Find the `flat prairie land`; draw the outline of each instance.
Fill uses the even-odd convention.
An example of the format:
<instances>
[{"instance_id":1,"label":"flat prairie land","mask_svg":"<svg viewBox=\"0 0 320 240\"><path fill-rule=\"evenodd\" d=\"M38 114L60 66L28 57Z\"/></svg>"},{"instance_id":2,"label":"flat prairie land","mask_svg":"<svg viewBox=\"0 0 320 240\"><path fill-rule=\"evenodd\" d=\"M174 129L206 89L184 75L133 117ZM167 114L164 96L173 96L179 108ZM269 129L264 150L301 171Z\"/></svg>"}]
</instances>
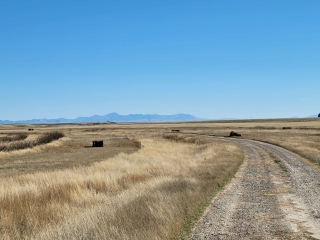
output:
<instances>
[{"instance_id":1,"label":"flat prairie land","mask_svg":"<svg viewBox=\"0 0 320 240\"><path fill-rule=\"evenodd\" d=\"M215 192L223 186L235 172L243 160L243 151L234 144L212 139L203 139L199 137L182 135L177 139L169 134L164 137L165 127L154 125L127 125L113 124L83 125L46 125L20 126L4 125L0 127L0 140L13 140L9 144L14 143L18 135L22 133L28 134L27 138L19 141L30 141L47 132L58 131L64 134L64 137L50 143L27 149L0 152L0 220L0 239L168 239L186 235L196 218L210 201ZM104 147L100 148L91 147L94 140L104 140ZM34 128L33 132L27 129Z\"/></svg>"},{"instance_id":2,"label":"flat prairie land","mask_svg":"<svg viewBox=\"0 0 320 240\"><path fill-rule=\"evenodd\" d=\"M203 124L203 126L195 124L191 127L185 125L181 128L183 132L188 132L202 134L206 134L218 136L228 136L231 131L234 131L243 135L239 138L247 139L251 139L266 142L283 147L297 154L306 159L316 166L320 164L320 118L294 119L280 119L258 120L228 121Z\"/></svg>"},{"instance_id":3,"label":"flat prairie land","mask_svg":"<svg viewBox=\"0 0 320 240\"><path fill-rule=\"evenodd\" d=\"M300 155L306 162L315 167L319 164L320 138L320 121L316 119L280 119L268 120L173 123L118 124L107 123L85 124L0 125L0 139L14 138L23 132L29 136L19 141L30 141L47 132L58 131L64 134L63 138L49 143L22 150L0 152L0 239L177 239L186 237L214 196L231 178L245 159L244 151L237 143L200 136L207 135L220 137L227 136L232 131L240 133L244 139L254 139L272 143L288 149ZM104 147L100 148L91 147L94 140L104 140ZM181 131L175 134L172 130ZM282 129L289 126L292 129ZM35 130L28 131L29 127Z\"/></svg>"}]
</instances>

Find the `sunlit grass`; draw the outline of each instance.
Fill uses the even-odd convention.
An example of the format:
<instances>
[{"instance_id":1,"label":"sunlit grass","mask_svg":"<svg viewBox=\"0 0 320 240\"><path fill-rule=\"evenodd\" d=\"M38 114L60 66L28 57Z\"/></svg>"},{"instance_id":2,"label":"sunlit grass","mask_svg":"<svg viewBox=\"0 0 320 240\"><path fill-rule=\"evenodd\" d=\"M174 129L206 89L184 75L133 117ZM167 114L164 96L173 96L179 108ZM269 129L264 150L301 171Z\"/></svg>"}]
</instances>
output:
<instances>
[{"instance_id":1,"label":"sunlit grass","mask_svg":"<svg viewBox=\"0 0 320 240\"><path fill-rule=\"evenodd\" d=\"M177 236L181 231L187 217L193 215L205 198L221 186L227 177L231 175L242 161L243 155L240 149L231 144L212 140L201 144L174 142L167 140L157 138L153 139L142 139L142 148L137 152L129 155L123 154L87 167L81 167L59 171L23 175L1 180L0 184L0 238L21 239L115 239L167 239ZM193 142L197 141L188 139L187 142Z\"/></svg>"}]
</instances>

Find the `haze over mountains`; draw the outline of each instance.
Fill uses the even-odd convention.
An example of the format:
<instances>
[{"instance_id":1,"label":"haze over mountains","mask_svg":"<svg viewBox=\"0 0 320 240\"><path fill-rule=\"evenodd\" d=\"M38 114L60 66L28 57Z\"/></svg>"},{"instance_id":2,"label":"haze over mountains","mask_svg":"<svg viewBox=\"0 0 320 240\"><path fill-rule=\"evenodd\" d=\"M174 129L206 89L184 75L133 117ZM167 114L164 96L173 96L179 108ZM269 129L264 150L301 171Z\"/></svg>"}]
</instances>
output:
<instances>
[{"instance_id":1,"label":"haze over mountains","mask_svg":"<svg viewBox=\"0 0 320 240\"><path fill-rule=\"evenodd\" d=\"M0 124L8 124L29 123L29 124L36 123L69 123L92 122L160 122L183 121L192 121L203 120L205 119L198 118L192 115L188 114L181 114L183 113L173 115L169 115L147 114L137 114L121 115L114 112L103 116L96 115L89 117L78 117L74 119L59 118L55 119L40 119L22 120L16 121L4 120L0 120Z\"/></svg>"},{"instance_id":2,"label":"haze over mountains","mask_svg":"<svg viewBox=\"0 0 320 240\"><path fill-rule=\"evenodd\" d=\"M45 118L41 119L21 120L16 121L6 120L0 120L0 124L38 124L45 123L43 124L50 123L75 123L98 122L117 122L121 123L130 122L167 122L190 121L195 121L208 120L210 119L199 118L189 114L184 114L180 113L180 114L169 115L147 114L137 114L121 115L117 113L113 112L103 116L98 115L94 115L89 117L78 117L74 119L59 118L53 119L47 119ZM216 120L236 120L236 118L221 118ZM318 117L318 114L314 114L305 118L313 118ZM298 118L297 116L293 118Z\"/></svg>"},{"instance_id":3,"label":"haze over mountains","mask_svg":"<svg viewBox=\"0 0 320 240\"><path fill-rule=\"evenodd\" d=\"M307 118L314 118L318 117L318 114L313 114L315 115L311 115Z\"/></svg>"}]
</instances>

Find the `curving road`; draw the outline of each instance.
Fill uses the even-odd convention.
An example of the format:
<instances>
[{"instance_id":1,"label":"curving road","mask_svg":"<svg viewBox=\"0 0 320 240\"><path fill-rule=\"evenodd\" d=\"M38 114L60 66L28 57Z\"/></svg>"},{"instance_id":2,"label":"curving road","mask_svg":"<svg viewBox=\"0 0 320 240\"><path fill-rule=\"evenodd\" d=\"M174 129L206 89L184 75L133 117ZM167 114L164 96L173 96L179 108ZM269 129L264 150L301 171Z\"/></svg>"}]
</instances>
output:
<instances>
[{"instance_id":1,"label":"curving road","mask_svg":"<svg viewBox=\"0 0 320 240\"><path fill-rule=\"evenodd\" d=\"M245 153L245 161L233 180L224 191L214 198L210 206L191 234L190 239L300 239L320 239L320 172L314 169L300 159L294 154L284 149L270 144L249 140L226 138L220 138L224 141L232 141L241 147Z\"/></svg>"}]
</instances>

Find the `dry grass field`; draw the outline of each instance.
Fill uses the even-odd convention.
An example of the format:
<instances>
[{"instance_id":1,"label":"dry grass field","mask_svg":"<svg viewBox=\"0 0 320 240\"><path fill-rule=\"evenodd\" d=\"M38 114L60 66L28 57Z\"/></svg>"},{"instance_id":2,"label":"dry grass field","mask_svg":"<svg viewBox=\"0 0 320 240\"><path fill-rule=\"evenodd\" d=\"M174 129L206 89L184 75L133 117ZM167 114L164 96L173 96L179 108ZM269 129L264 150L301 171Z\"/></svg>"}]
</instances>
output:
<instances>
[{"instance_id":1,"label":"dry grass field","mask_svg":"<svg viewBox=\"0 0 320 240\"><path fill-rule=\"evenodd\" d=\"M236 171L244 158L242 150L234 144L190 134L202 134L220 136L227 136L232 130L242 134L241 138L255 139L279 145L295 152L314 164L320 164L320 121L316 119L271 120L179 123L137 124L86 124L44 125L0 125L0 140L21 141L36 139L44 133L55 131L62 132L66 136L50 143L16 151L0 152L0 239L176 239L187 235L191 228L217 190L221 188ZM104 148L91 148L92 140L104 140ZM18 134L25 134L17 140L12 138ZM172 133L171 129L179 129L181 133ZM35 130L31 132L26 130L31 127ZM284 130L283 127L292 127Z\"/></svg>"},{"instance_id":2,"label":"dry grass field","mask_svg":"<svg viewBox=\"0 0 320 240\"><path fill-rule=\"evenodd\" d=\"M64 138L28 149L0 152L0 177L0 239L168 239L177 238L188 234L194 221L199 217L215 192L222 187L235 172L243 160L243 151L233 144L211 139L166 133L166 128L161 125L126 125L106 124L104 125L36 125L31 133L27 131L28 126L17 126L6 125L0 126L0 139L20 133L29 134L24 141L35 139L47 132L58 131L64 134ZM104 140L104 148L91 148L92 140Z\"/></svg>"},{"instance_id":3,"label":"dry grass field","mask_svg":"<svg viewBox=\"0 0 320 240\"><path fill-rule=\"evenodd\" d=\"M285 119L263 120L241 121L236 121L220 122L203 124L203 126L196 124L192 126L181 125L182 132L186 132L212 135L219 136L228 136L231 130L241 134L241 138L257 140L266 142L283 147L297 154L317 166L320 166L320 118L311 118L309 119Z\"/></svg>"}]
</instances>

